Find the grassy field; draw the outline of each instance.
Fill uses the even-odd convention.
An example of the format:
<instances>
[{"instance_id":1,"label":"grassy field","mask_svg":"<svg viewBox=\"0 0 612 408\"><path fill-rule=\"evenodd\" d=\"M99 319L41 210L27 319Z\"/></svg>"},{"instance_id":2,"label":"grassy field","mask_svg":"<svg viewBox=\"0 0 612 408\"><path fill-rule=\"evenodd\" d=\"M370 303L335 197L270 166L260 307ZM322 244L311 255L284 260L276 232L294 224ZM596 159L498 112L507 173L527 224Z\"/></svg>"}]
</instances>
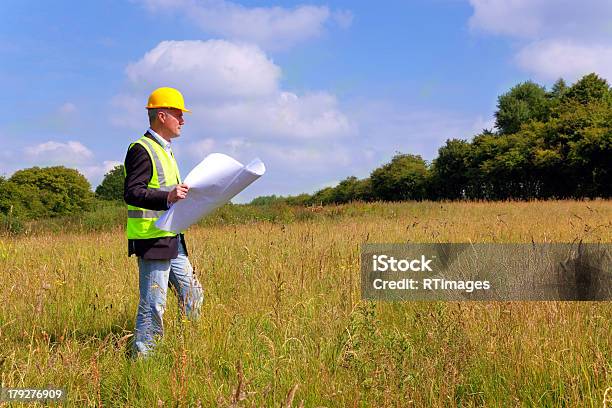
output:
<instances>
[{"instance_id":1,"label":"grassy field","mask_svg":"<svg viewBox=\"0 0 612 408\"><path fill-rule=\"evenodd\" d=\"M566 242L579 238L587 242L612 242L612 201L561 201L545 202L356 204L312 209L239 223L228 220L196 226L186 233L191 260L206 292L201 321L190 322L179 319L175 295L170 295L165 321L166 334L153 357L145 361L128 358L137 301L137 260L127 257L123 227L106 227L97 232L53 232L0 238L0 368L3 387L64 387L69 391L65 406L173 407L177 406L304 407L439 407L517 407L601 407L605 388L612 386L612 304L604 302L376 303L359 300L359 247L362 242Z\"/></svg>"}]
</instances>

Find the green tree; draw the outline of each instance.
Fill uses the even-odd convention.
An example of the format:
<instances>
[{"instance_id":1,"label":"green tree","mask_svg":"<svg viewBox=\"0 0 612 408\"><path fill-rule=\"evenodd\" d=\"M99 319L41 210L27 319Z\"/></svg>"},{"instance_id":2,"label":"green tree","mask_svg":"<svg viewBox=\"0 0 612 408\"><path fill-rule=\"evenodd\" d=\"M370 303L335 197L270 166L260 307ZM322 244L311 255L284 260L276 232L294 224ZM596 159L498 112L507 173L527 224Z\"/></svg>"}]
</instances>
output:
<instances>
[{"instance_id":1,"label":"green tree","mask_svg":"<svg viewBox=\"0 0 612 408\"><path fill-rule=\"evenodd\" d=\"M272 204L278 202L284 201L284 198L280 196L273 195L270 195L266 196L261 196L257 197L248 204L253 205L259 205L263 206Z\"/></svg>"},{"instance_id":2,"label":"green tree","mask_svg":"<svg viewBox=\"0 0 612 408\"><path fill-rule=\"evenodd\" d=\"M117 165L107 173L106 173L102 182L96 189L95 193L98 198L106 200L123 201L124 197L124 182L125 178L123 165Z\"/></svg>"},{"instance_id":3,"label":"green tree","mask_svg":"<svg viewBox=\"0 0 612 408\"><path fill-rule=\"evenodd\" d=\"M42 168L36 167L20 170L16 172L10 177L9 181L21 188L32 187L38 189L38 196L48 216L56 216L81 212L90 209L93 203L93 195L90 184L85 177L76 170L60 166Z\"/></svg>"},{"instance_id":4,"label":"green tree","mask_svg":"<svg viewBox=\"0 0 612 408\"><path fill-rule=\"evenodd\" d=\"M494 184L495 180L484 170L487 163L493 162L499 153L499 142L504 138L488 133L483 133L475 136L471 144L470 153L467 158L466 175L468 182L466 188L466 194L468 198L475 199L494 199Z\"/></svg>"},{"instance_id":5,"label":"green tree","mask_svg":"<svg viewBox=\"0 0 612 408\"><path fill-rule=\"evenodd\" d=\"M549 199L550 198L564 198L568 196L567 180L567 170L562 157L559 151L544 145L535 149L533 153L533 173L531 176L533 179L538 181L539 185L537 192L537 198Z\"/></svg>"},{"instance_id":6,"label":"green tree","mask_svg":"<svg viewBox=\"0 0 612 408\"><path fill-rule=\"evenodd\" d=\"M334 189L333 199L335 203L347 203L353 201L369 201L372 197L370 179L365 179L361 180L354 176L350 176L340 182Z\"/></svg>"},{"instance_id":7,"label":"green tree","mask_svg":"<svg viewBox=\"0 0 612 408\"><path fill-rule=\"evenodd\" d=\"M577 188L577 196L597 197L595 196L608 197L612 195L612 128L590 127L582 131L582 137L577 141L570 143L570 149L568 155L568 160L575 175L575 184Z\"/></svg>"},{"instance_id":8,"label":"green tree","mask_svg":"<svg viewBox=\"0 0 612 408\"><path fill-rule=\"evenodd\" d=\"M602 101L610 102L610 90L607 81L594 73L592 73L583 77L569 88L564 94L565 99L574 100L581 104L585 105L591 102Z\"/></svg>"},{"instance_id":9,"label":"green tree","mask_svg":"<svg viewBox=\"0 0 612 408\"><path fill-rule=\"evenodd\" d=\"M564 96L568 89L566 82L561 78L560 77L553 85L553 86L548 94L549 98L554 99L559 99L563 97Z\"/></svg>"},{"instance_id":10,"label":"green tree","mask_svg":"<svg viewBox=\"0 0 612 408\"><path fill-rule=\"evenodd\" d=\"M524 199L533 198L537 191L537 184L532 175L532 164L534 134L524 129L517 133L493 140L495 155L479 164L483 179L488 180L489 194L488 199Z\"/></svg>"},{"instance_id":11,"label":"green tree","mask_svg":"<svg viewBox=\"0 0 612 408\"><path fill-rule=\"evenodd\" d=\"M509 134L517 132L523 124L533 120L544 121L547 119L550 112L549 107L549 101L544 87L530 81L528 81L515 86L508 92L502 95L498 99L497 110L495 114L496 122L496 126L500 134Z\"/></svg>"},{"instance_id":12,"label":"green tree","mask_svg":"<svg viewBox=\"0 0 612 408\"><path fill-rule=\"evenodd\" d=\"M354 187L354 199L356 200L368 202L368 201L372 201L375 199L372 189L371 178L365 178L357 181Z\"/></svg>"},{"instance_id":13,"label":"green tree","mask_svg":"<svg viewBox=\"0 0 612 408\"><path fill-rule=\"evenodd\" d=\"M419 200L426 198L427 165L421 156L415 155L398 153L393 158L391 162L373 171L370 177L373 195L375 199L388 201Z\"/></svg>"},{"instance_id":14,"label":"green tree","mask_svg":"<svg viewBox=\"0 0 612 408\"><path fill-rule=\"evenodd\" d=\"M564 80L560 77L553 85L550 91L546 95L548 99L549 108L550 116L554 116L559 106L563 100L564 95L566 94L569 88Z\"/></svg>"},{"instance_id":15,"label":"green tree","mask_svg":"<svg viewBox=\"0 0 612 408\"><path fill-rule=\"evenodd\" d=\"M0 213L13 216L22 219L28 219L46 215L46 210L40 199L40 192L36 187L28 185L20 185L0 177Z\"/></svg>"},{"instance_id":16,"label":"green tree","mask_svg":"<svg viewBox=\"0 0 612 408\"><path fill-rule=\"evenodd\" d=\"M286 197L285 202L289 205L300 205L304 206L307 205L312 204L312 197L310 194L304 193L296 196L290 196Z\"/></svg>"},{"instance_id":17,"label":"green tree","mask_svg":"<svg viewBox=\"0 0 612 408\"><path fill-rule=\"evenodd\" d=\"M612 130L612 100L610 88L606 80L592 73L583 77L565 91L551 119L543 125L542 137L544 142L537 154L536 166L542 178L543 189L547 197L568 198L593 197L597 196L610 197L610 177L612 173L610 161L610 134Z\"/></svg>"},{"instance_id":18,"label":"green tree","mask_svg":"<svg viewBox=\"0 0 612 408\"><path fill-rule=\"evenodd\" d=\"M465 190L469 181L468 176L468 164L472 146L468 141L454 139L447 140L445 145L438 150L438 156L433 162L430 177L430 192L433 197L445 199L459 199L464 197L466 192Z\"/></svg>"},{"instance_id":19,"label":"green tree","mask_svg":"<svg viewBox=\"0 0 612 408\"><path fill-rule=\"evenodd\" d=\"M311 204L318 205L333 204L335 198L334 187L327 187L317 191L312 197L311 200Z\"/></svg>"}]
</instances>

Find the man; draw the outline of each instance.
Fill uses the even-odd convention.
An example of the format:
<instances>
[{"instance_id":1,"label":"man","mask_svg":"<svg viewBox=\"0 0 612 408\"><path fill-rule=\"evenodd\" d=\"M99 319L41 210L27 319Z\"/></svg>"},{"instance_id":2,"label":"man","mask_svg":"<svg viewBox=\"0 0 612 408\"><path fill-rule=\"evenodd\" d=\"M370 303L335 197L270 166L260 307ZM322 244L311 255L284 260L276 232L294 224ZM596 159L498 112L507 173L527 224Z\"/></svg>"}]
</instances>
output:
<instances>
[{"instance_id":1,"label":"man","mask_svg":"<svg viewBox=\"0 0 612 408\"><path fill-rule=\"evenodd\" d=\"M203 290L194 273L188 257L184 236L161 230L155 226L155 221L174 203L186 197L189 187L181 182L178 167L171 149L171 140L180 136L181 128L184 123L183 112L190 112L185 106L182 94L174 88L158 88L150 95L147 106L150 128L140 139L130 145L125 160L125 173L124 198L128 206L127 232L128 244L128 256L134 255L138 256L140 298L136 319L134 344L136 353L146 356L154 347L155 337L163 335L163 318L166 302L166 295L169 283L176 290L181 310L188 318L197 318L203 299Z\"/></svg>"}]
</instances>

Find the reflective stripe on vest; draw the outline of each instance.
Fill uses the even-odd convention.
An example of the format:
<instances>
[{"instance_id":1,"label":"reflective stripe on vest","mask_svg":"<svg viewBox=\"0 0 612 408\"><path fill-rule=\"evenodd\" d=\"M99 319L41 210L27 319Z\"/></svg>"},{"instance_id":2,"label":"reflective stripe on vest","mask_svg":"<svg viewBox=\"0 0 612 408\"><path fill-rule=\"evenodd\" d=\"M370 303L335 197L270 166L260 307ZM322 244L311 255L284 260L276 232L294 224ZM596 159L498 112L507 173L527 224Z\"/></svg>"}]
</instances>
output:
<instances>
[{"instance_id":1,"label":"reflective stripe on vest","mask_svg":"<svg viewBox=\"0 0 612 408\"><path fill-rule=\"evenodd\" d=\"M164 149L158 142L143 136L137 141L131 144L129 148L132 148L135 144L139 144L144 147L150 158L152 163L152 176L147 186L148 189L163 191L171 191L177 183L181 182L180 176L176 162L173 155L168 155ZM164 211L157 211L128 205L127 224L127 235L128 239L145 239L166 237L177 235L174 233L161 230L154 226L156 220L166 212Z\"/></svg>"},{"instance_id":2,"label":"reflective stripe on vest","mask_svg":"<svg viewBox=\"0 0 612 408\"><path fill-rule=\"evenodd\" d=\"M128 209L128 218L153 218L157 219L163 215L165 211L143 210L134 210Z\"/></svg>"}]
</instances>

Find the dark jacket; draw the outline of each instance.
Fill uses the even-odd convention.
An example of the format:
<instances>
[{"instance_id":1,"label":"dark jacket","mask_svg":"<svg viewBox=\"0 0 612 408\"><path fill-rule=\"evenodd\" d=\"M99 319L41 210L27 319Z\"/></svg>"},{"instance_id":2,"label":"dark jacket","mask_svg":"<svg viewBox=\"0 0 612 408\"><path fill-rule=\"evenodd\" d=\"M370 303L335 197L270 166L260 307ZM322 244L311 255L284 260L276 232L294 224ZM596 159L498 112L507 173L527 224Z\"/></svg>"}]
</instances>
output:
<instances>
[{"instance_id":1,"label":"dark jacket","mask_svg":"<svg viewBox=\"0 0 612 408\"><path fill-rule=\"evenodd\" d=\"M126 154L125 163L126 175L124 187L124 199L127 204L146 209L159 211L168 209L167 200L169 192L153 190L147 188L152 176L152 163L148 153L142 145L136 144ZM147 259L175 259L178 255L178 240L181 239L187 255L187 248L183 234L175 236L149 239L128 239L128 256L135 255ZM144 135L157 143L160 143L148 132Z\"/></svg>"}]
</instances>

